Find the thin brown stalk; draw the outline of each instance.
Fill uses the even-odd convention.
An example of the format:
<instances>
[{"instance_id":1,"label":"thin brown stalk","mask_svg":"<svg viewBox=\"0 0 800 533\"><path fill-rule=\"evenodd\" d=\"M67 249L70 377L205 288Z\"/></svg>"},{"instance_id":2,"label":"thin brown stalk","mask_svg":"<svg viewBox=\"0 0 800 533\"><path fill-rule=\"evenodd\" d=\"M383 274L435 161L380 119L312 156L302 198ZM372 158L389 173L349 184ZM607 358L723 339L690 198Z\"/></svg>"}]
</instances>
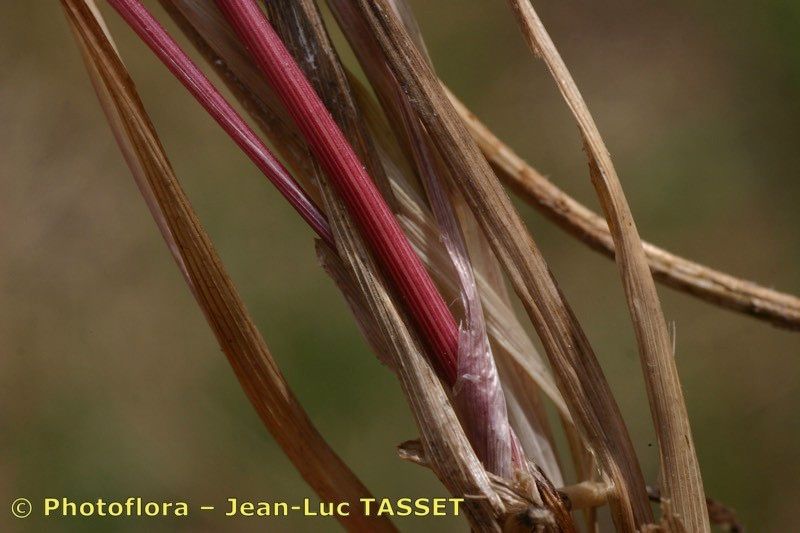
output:
<instances>
[{"instance_id":1,"label":"thin brown stalk","mask_svg":"<svg viewBox=\"0 0 800 533\"><path fill-rule=\"evenodd\" d=\"M518 156L483 124L451 93L447 91L454 105L487 158L498 173L498 177L524 199L568 232L593 248L613 258L614 244L605 219L573 199ZM646 242L644 247L652 271L656 279L675 289L682 291L714 304L743 313L788 329L800 329L800 298L758 285L697 263ZM418 27L405 1L394 0L404 23L419 44Z\"/></svg>"},{"instance_id":2,"label":"thin brown stalk","mask_svg":"<svg viewBox=\"0 0 800 533\"><path fill-rule=\"evenodd\" d=\"M519 196L564 230L593 249L613 258L615 254L615 246L606 220L570 196L518 155L474 115L457 97L447 91L451 101L475 140L501 180ZM711 268L675 254L648 242L642 242L649 266L656 280L674 289L687 293L707 302L792 330L800 330L800 297L774 290Z\"/></svg>"},{"instance_id":3,"label":"thin brown stalk","mask_svg":"<svg viewBox=\"0 0 800 533\"><path fill-rule=\"evenodd\" d=\"M366 517L358 511L360 498L370 497L369 492L319 434L289 388L231 281L177 179L125 68L87 0L61 0L68 20L74 32L99 98L127 162L184 276L247 396L267 428L304 478L324 501L351 502L352 515L338 518L349 531L395 531L390 522L383 518Z\"/></svg>"},{"instance_id":4,"label":"thin brown stalk","mask_svg":"<svg viewBox=\"0 0 800 533\"><path fill-rule=\"evenodd\" d=\"M704 532L710 530L701 475L669 333L643 247L629 206L609 153L585 102L560 55L529 0L509 0L532 52L543 59L579 126L589 158L590 175L606 216L617 252L616 256L638 344L651 411L659 444L661 473L665 492L673 512L689 531Z\"/></svg>"},{"instance_id":5,"label":"thin brown stalk","mask_svg":"<svg viewBox=\"0 0 800 533\"><path fill-rule=\"evenodd\" d=\"M444 160L458 178L457 182L482 227L539 334L555 372L559 386L574 418L597 454L605 472L613 480L615 488L612 509L616 523L626 530L635 529L653 521L647 500L641 471L619 410L588 341L563 297L544 260L510 201L444 93L438 80L385 0L357 0L356 5L374 33L395 76L407 92L410 100Z\"/></svg>"}]
</instances>

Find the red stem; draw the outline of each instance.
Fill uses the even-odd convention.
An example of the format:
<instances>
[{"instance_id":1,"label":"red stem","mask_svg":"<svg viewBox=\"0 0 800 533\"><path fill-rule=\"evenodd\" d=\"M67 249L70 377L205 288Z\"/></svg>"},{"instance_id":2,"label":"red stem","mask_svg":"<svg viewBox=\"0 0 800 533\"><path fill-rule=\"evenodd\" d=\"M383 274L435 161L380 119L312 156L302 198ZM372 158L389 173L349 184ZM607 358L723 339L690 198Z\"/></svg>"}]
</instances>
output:
<instances>
[{"instance_id":1,"label":"red stem","mask_svg":"<svg viewBox=\"0 0 800 533\"><path fill-rule=\"evenodd\" d=\"M451 386L455 383L457 370L458 330L453 316L374 183L323 104L255 2L217 1L220 7L247 45L252 55L287 108L385 271L402 297L409 312L430 349L433 363L444 380ZM333 240L327 220L285 169L210 82L138 0L107 0L128 24L272 182L323 240L331 244Z\"/></svg>"},{"instance_id":2,"label":"red stem","mask_svg":"<svg viewBox=\"0 0 800 533\"><path fill-rule=\"evenodd\" d=\"M206 110L220 125L274 185L318 235L329 244L334 244L330 228L325 216L253 131L146 9L139 0L107 0L123 18Z\"/></svg>"},{"instance_id":3,"label":"red stem","mask_svg":"<svg viewBox=\"0 0 800 533\"><path fill-rule=\"evenodd\" d=\"M335 189L342 199L383 269L396 287L432 352L434 363L446 381L451 385L455 382L458 339L458 330L452 314L379 191L328 111L254 0L217 0L217 4L245 43L255 61L288 110Z\"/></svg>"}]
</instances>

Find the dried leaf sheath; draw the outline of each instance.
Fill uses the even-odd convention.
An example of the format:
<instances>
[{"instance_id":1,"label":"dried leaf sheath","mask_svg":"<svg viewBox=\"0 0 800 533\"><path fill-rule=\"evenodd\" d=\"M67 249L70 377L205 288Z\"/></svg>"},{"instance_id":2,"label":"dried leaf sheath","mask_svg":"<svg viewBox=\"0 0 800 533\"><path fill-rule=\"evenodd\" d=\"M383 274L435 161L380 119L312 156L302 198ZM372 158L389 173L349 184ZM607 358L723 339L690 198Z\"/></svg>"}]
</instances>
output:
<instances>
[{"instance_id":1,"label":"dried leaf sheath","mask_svg":"<svg viewBox=\"0 0 800 533\"><path fill-rule=\"evenodd\" d=\"M444 93L436 76L430 69L385 0L356 0L356 4L376 36L395 75L408 93L412 103L446 163L458 178L457 182L483 228L541 338L555 371L559 386L576 421L595 450L606 473L614 482L616 490L612 507L617 524L626 529L634 529L652 522L652 517L640 469L623 421L597 361L585 336L559 290L544 261L515 210Z\"/></svg>"},{"instance_id":2,"label":"dried leaf sheath","mask_svg":"<svg viewBox=\"0 0 800 533\"><path fill-rule=\"evenodd\" d=\"M509 0L532 52L543 59L577 122L588 154L591 179L605 214L615 244L616 256L637 340L652 415L659 444L661 473L666 498L670 501L670 509L690 532L708 532L710 528L701 475L672 345L655 286L632 214L609 153L585 102L560 55L529 0Z\"/></svg>"},{"instance_id":3,"label":"dried leaf sheath","mask_svg":"<svg viewBox=\"0 0 800 533\"><path fill-rule=\"evenodd\" d=\"M463 431L441 382L425 357L421 345L409 327L401 309L394 300L394 296L373 260L355 225L350 219L346 206L329 182L321 175L318 182L333 230L336 250L318 240L317 253L323 266L337 284L353 310L362 330L373 347L378 349L398 378L418 428L424 449L430 454L432 470L453 495L477 495L465 502L466 516L475 531L501 532L501 518L508 512L507 505L493 489L485 471ZM511 501L515 508L524 508L533 503L512 492Z\"/></svg>"},{"instance_id":4,"label":"dried leaf sheath","mask_svg":"<svg viewBox=\"0 0 800 533\"><path fill-rule=\"evenodd\" d=\"M464 319L459 328L458 376L454 388L454 396L472 442L481 457L485 457L487 469L491 472L507 478L511 477L512 438L517 439L511 433L504 394L488 338L480 296L464 236L451 201L458 193L449 193L447 171L410 106L397 89L395 93L417 170L439 231L439 237L452 263L457 278ZM514 463L525 463L517 441L512 445L515 452Z\"/></svg>"},{"instance_id":5,"label":"dried leaf sheath","mask_svg":"<svg viewBox=\"0 0 800 533\"><path fill-rule=\"evenodd\" d=\"M176 178L125 69L104 32L84 0L61 0L98 94L123 152L184 275L248 397L269 430L304 478L324 500L353 502L352 509L359 510L358 499L371 495L318 433L288 387L230 280ZM384 519L366 518L357 512L339 519L351 531L394 531L392 525Z\"/></svg>"},{"instance_id":6,"label":"dried leaf sheath","mask_svg":"<svg viewBox=\"0 0 800 533\"><path fill-rule=\"evenodd\" d=\"M410 130L416 133L412 137L412 148L415 153L423 183L440 230L440 238L453 264L458 280L459 291L464 312L464 321L459 328L458 377L454 387L454 398L460 407L459 411L468 422L465 424L470 432L470 440L479 451L479 456L485 457L488 471L510 479L512 473L511 464L512 446L511 435L505 399L487 335L481 302L474 274L461 230L450 203L448 193L438 170L442 168L414 116L409 111L407 115ZM520 463L519 452L514 462Z\"/></svg>"},{"instance_id":7,"label":"dried leaf sheath","mask_svg":"<svg viewBox=\"0 0 800 533\"><path fill-rule=\"evenodd\" d=\"M394 90L380 98L384 106L393 105L395 109L389 113L399 115L405 128L405 135L439 227L443 229L442 241L454 264L461 286L462 304L466 311L467 336L462 338L462 345L471 343L477 346L484 342L486 328L475 273L482 275L492 286L492 293L482 296L488 301L496 295L500 307L513 308L501 267L479 225L458 189L450 187L454 179L447 166L443 164L428 134L414 114L413 109L397 80L385 64L380 48L357 17L348 16L349 9L340 2L334 2L335 12L348 36L355 40L363 40L356 53L366 68L366 74L379 90L388 85ZM526 436L518 443L525 447L538 466L557 487L564 483L554 449L554 441L542 403L538 386L525 380L512 359L500 349L496 365L502 369L503 383L509 404L516 403L518 415L515 420L516 433ZM466 394L483 390L484 402L503 389L489 384L500 378L489 346L465 357L459 356L460 375L486 375L483 386L478 382ZM390 4L402 21L420 52L432 68L432 63L415 17L405 0L390 0ZM528 343L521 352L527 361L538 362L542 358L532 344ZM496 424L505 423L508 417L504 412L495 415ZM514 312L508 312L505 319L519 326ZM505 404L495 398L495 413ZM523 333L520 337L526 345L527 336ZM484 431L491 435L492 425Z\"/></svg>"}]
</instances>

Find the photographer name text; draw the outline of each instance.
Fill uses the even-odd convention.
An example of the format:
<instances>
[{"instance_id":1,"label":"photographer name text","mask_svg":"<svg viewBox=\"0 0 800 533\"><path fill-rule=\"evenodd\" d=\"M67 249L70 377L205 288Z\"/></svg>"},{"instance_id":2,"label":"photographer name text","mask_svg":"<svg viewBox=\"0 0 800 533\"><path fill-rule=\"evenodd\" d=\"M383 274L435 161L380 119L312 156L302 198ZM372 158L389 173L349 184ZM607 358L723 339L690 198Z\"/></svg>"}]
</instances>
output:
<instances>
[{"instance_id":1,"label":"photographer name text","mask_svg":"<svg viewBox=\"0 0 800 533\"><path fill-rule=\"evenodd\" d=\"M378 517L439 517L460 515L464 499L448 497L434 498L362 498L353 502L323 502L308 498L294 502L275 500L248 500L228 497L224 505L192 505L184 501L154 501L136 497L116 500L102 499L77 501L69 498L43 498L41 505L41 516L48 518L93 517L140 517L144 518L175 517L188 517L192 511L215 512L230 518L265 518L295 515L307 517L345 517L355 514ZM13 503L18 507L26 509L25 518L36 510L29 500L19 499ZM12 506L12 512L19 518L23 518ZM19 506L19 501L25 501L27 505Z\"/></svg>"}]
</instances>

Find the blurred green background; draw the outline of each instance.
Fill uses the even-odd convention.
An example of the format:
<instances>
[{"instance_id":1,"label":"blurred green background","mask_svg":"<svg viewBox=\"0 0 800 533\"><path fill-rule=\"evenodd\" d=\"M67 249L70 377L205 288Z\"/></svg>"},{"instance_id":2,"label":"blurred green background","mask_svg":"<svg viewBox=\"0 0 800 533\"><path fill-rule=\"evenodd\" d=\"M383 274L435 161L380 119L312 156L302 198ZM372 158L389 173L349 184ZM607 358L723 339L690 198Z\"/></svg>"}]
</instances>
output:
<instances>
[{"instance_id":1,"label":"blurred green background","mask_svg":"<svg viewBox=\"0 0 800 533\"><path fill-rule=\"evenodd\" d=\"M129 496L222 504L226 498L299 499L311 494L256 418L165 248L108 130L57 1L4 1L0 11L0 363L0 531L305 531L338 530L335 521L232 522L195 513L191 521L12 520L7 505L16 497L124 498ZM610 148L641 231L647 239L706 264L796 294L800 293L800 150L800 3L794 2L625 2L535 2L583 92ZM341 298L316 263L311 234L245 158L109 10L102 6L177 172L284 373L323 434L376 494L391 497L445 494L431 473L396 459L395 444L417 435L396 381L365 347ZM662 287L660 291L668 320L676 324L678 358L708 494L733 506L752 531L794 531L800 487L800 335L719 309ZM581 201L597 208L576 129L541 63L532 60L503 1L415 0L414 5L440 74L480 117L533 164ZM518 204L596 349L619 400L650 482L657 482L657 456L631 326L614 264L566 236L526 205ZM447 531L463 525L457 521L400 519L400 528L417 531Z\"/></svg>"}]
</instances>

